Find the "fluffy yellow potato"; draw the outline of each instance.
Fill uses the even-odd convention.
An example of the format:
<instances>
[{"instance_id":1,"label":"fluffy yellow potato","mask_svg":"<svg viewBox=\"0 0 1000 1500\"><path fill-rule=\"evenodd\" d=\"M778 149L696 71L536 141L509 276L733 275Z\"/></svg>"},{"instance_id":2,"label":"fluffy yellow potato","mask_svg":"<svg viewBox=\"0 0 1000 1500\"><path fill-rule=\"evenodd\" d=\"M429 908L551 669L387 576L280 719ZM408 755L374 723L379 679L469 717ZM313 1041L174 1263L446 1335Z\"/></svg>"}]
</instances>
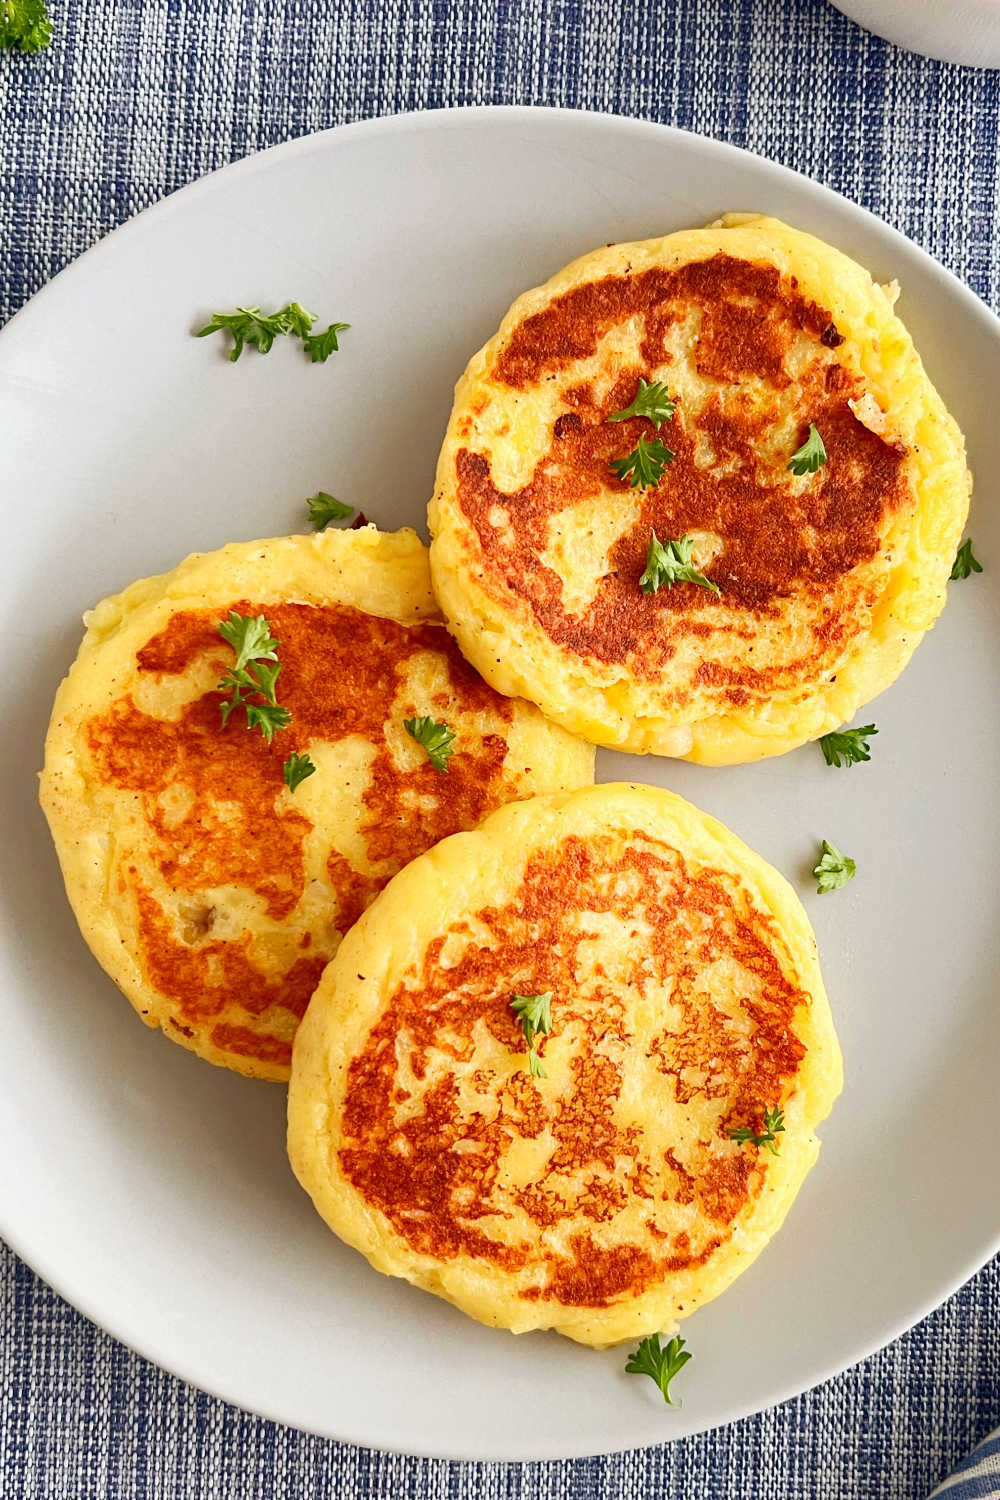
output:
<instances>
[{"instance_id":1,"label":"fluffy yellow potato","mask_svg":"<svg viewBox=\"0 0 1000 1500\"><path fill-rule=\"evenodd\" d=\"M716 764L778 754L833 729L894 680L941 609L971 490L962 436L927 377L907 331L893 312L894 293L833 247L772 219L732 214L708 228L596 250L519 299L459 382L429 510L433 582L449 626L467 657L500 692L527 696L563 726L598 743ZM678 541L710 588L683 576L649 592L649 547ZM788 466L813 426L823 439L825 459L814 472L792 473ZM663 384L673 404L621 420L645 382ZM645 476L613 469L640 445L664 445Z\"/></svg>"},{"instance_id":2,"label":"fluffy yellow potato","mask_svg":"<svg viewBox=\"0 0 1000 1500\"><path fill-rule=\"evenodd\" d=\"M289 1099L288 1151L295 1172L329 1226L380 1270L437 1293L481 1321L517 1332L550 1327L583 1343L599 1346L665 1329L726 1288L776 1233L819 1149L815 1131L842 1086L840 1055L807 918L787 882L723 826L664 789L614 783L510 805L417 858L390 883L352 930L325 972L295 1041ZM544 1076L534 1076L513 999L548 995L551 1029L534 1040ZM765 1135L769 1111L777 1154L739 1134Z\"/></svg>"},{"instance_id":3,"label":"fluffy yellow potato","mask_svg":"<svg viewBox=\"0 0 1000 1500\"><path fill-rule=\"evenodd\" d=\"M498 695L470 669L443 628L432 596L426 549L411 530L388 535L369 528L240 544L190 557L167 575L140 581L92 610L76 662L58 691L47 739L41 794L81 932L97 958L146 1022L207 1059L255 1077L287 1078L294 1031L328 959L362 909L408 859L511 799L591 782L594 751L544 719L533 706ZM239 711L223 726L218 682L236 658L217 628L230 612L265 617L278 641L277 697L292 719L268 744ZM437 771L404 722L424 715L446 724L456 737L446 772ZM316 770L292 791L284 784L283 765L292 752L309 756Z\"/></svg>"}]
</instances>

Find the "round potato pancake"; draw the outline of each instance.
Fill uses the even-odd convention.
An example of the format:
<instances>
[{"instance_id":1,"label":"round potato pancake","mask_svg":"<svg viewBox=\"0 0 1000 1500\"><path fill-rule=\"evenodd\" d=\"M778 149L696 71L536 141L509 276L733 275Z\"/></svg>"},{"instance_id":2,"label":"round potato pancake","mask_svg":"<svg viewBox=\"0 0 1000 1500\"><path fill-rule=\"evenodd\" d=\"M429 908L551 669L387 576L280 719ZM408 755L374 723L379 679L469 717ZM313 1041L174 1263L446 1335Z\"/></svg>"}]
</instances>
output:
<instances>
[{"instance_id":1,"label":"round potato pancake","mask_svg":"<svg viewBox=\"0 0 1000 1500\"><path fill-rule=\"evenodd\" d=\"M808 921L789 884L723 826L669 792L645 786L610 784L504 807L474 831L449 838L401 871L352 930L321 981L295 1042L289 1100L289 1154L295 1172L329 1226L379 1269L437 1293L484 1323L520 1331L549 1328L598 1347L665 1328L729 1286L777 1230L819 1150L815 1132L841 1087L841 1060ZM548 996L550 1031L534 1037L534 1064L512 1001Z\"/></svg>"},{"instance_id":2,"label":"round potato pancake","mask_svg":"<svg viewBox=\"0 0 1000 1500\"><path fill-rule=\"evenodd\" d=\"M368 528L233 545L189 558L167 575L143 580L93 609L76 662L58 691L48 735L40 791L73 907L91 950L147 1023L209 1060L254 1077L287 1079L293 1036L325 965L366 904L409 859L510 800L592 782L593 749L544 720L535 707L497 694L464 661L441 623L431 591L427 550L411 530L386 535ZM223 725L220 679L237 658L218 630L231 611L265 618L277 640L277 697L292 719L268 744L240 709ZM404 723L425 716L447 725L455 737L445 771L438 770ZM291 791L282 771L291 754L308 754L316 770Z\"/></svg>"},{"instance_id":3,"label":"round potato pancake","mask_svg":"<svg viewBox=\"0 0 1000 1500\"><path fill-rule=\"evenodd\" d=\"M893 312L896 287L879 287L863 268L823 242L769 218L733 214L708 228L597 250L521 297L458 384L430 510L432 579L449 626L468 658L499 691L526 696L560 724L598 743L722 765L781 753L833 729L894 680L939 612L967 512L971 484L961 434L926 375L906 329ZM668 570L656 590L646 568L653 538L678 544L703 584ZM666 388L656 415L623 418L645 383ZM826 456L811 473L788 468L816 427ZM614 469L643 444L647 458L637 472Z\"/></svg>"}]
</instances>

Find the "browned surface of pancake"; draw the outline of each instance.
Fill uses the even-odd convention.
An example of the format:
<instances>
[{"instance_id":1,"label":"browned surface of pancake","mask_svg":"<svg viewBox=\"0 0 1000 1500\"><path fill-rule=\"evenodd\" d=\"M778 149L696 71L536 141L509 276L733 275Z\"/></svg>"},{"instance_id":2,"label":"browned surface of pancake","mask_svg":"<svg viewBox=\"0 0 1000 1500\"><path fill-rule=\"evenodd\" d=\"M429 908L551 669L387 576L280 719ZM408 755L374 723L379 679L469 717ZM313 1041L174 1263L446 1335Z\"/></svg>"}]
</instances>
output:
<instances>
[{"instance_id":1,"label":"browned surface of pancake","mask_svg":"<svg viewBox=\"0 0 1000 1500\"><path fill-rule=\"evenodd\" d=\"M90 750L100 779L140 798L153 838L147 852L169 888L195 897L206 887L237 885L260 897L269 919L280 922L294 910L306 888L305 843L314 826L285 796L282 767L293 746L360 735L375 746L361 827L371 874L361 875L333 848L326 866L338 900L331 927L342 935L380 888L411 858L447 834L471 826L505 798L503 765L508 745L499 731L454 755L444 776L424 757L412 771L399 767L385 740L385 715L415 655L432 651L447 663L448 687L436 700L442 714L455 709L488 714L502 725L511 722L511 705L484 684L439 625L406 626L341 605L260 604L243 599L229 606L245 615L265 614L280 643L279 701L293 713L292 727L267 744L259 733L248 733L236 717L222 731L219 710L225 695L210 691L187 705L174 722L143 713L129 695L86 725ZM198 1027L225 1012L211 1039L221 1049L288 1065L291 1053L289 1027L275 1034L260 1017L272 1005L299 1019L329 955L328 942L313 956L308 932L302 939L303 953L279 979L267 979L249 959L250 931L231 941L212 938L213 909L194 903L181 938L142 882L137 887L142 963L156 988L176 1004L175 1030ZM135 655L140 675L183 674L208 657L217 662L220 676L233 655L217 633L224 611L182 611ZM137 882L135 868L118 870L122 889Z\"/></svg>"},{"instance_id":2,"label":"browned surface of pancake","mask_svg":"<svg viewBox=\"0 0 1000 1500\"><path fill-rule=\"evenodd\" d=\"M552 443L526 486L511 494L494 487L487 457L463 447L457 454L457 502L480 540L483 586L497 598L523 598L549 639L575 656L625 664L636 678L659 679L685 637L704 636L706 657L693 681L665 679L664 703L681 710L696 690L738 709L758 695L823 676L864 629L876 595L853 571L879 553L890 515L914 504L913 488L904 471L905 449L865 428L848 405L866 391L861 374L850 372L835 352L842 340L828 311L803 298L776 268L717 253L707 260L584 284L563 295L518 326L490 373L512 389L532 388L594 352L608 331L638 315L646 320L639 361L621 367L613 384L598 395L588 382L566 391L567 410L555 421ZM682 405L657 435L676 453L657 487L642 492L640 515L613 546L591 606L583 616L564 609L562 579L543 559L550 517L609 489L636 495L610 471L610 462L656 434L644 418L609 424L607 418L633 401L640 376L668 380L672 354L663 341L672 327L695 319L700 326L694 360L699 375L719 384L696 415ZM792 593L809 618L808 646L785 659L728 666L712 659L708 617L718 604L714 594L686 582L644 596L639 585L652 532L664 539L701 531L724 538L724 552L704 569L735 618L729 628L751 640L762 623L781 618L782 604ZM775 401L792 384L791 355L801 420L788 453L805 441L811 420L822 432L830 462L805 486L781 468L779 482L763 474L761 456L772 443ZM802 336L812 351L803 363Z\"/></svg>"},{"instance_id":3,"label":"browned surface of pancake","mask_svg":"<svg viewBox=\"0 0 1000 1500\"><path fill-rule=\"evenodd\" d=\"M630 841L569 839L531 858L516 896L505 905L480 909L432 942L420 973L398 987L348 1070L339 1155L342 1172L371 1207L382 1212L413 1252L442 1261L470 1255L510 1273L532 1267L532 1285L521 1288L522 1298L596 1308L641 1292L673 1272L700 1266L725 1243L770 1169L767 1153L735 1151L727 1132L740 1124L762 1129L765 1110L787 1094L805 1052L793 1019L806 998L778 962L783 945L772 920L746 903L731 873L705 868L691 874L680 852L636 829ZM425 1087L417 1114L405 1115L409 1096L400 1057L417 1080L425 1080L431 1052L468 1067L481 1027L512 1053L524 1052L523 1038L509 1003L514 973L520 993L554 992L553 1031L542 1048L558 1047L561 1032L575 1035L570 1087L554 1097L522 1068L508 1074L483 1071L471 1080L483 1097L483 1113L469 1118L453 1071ZM622 1056L633 1043L633 1020L623 999L623 982L636 1005L669 988L671 1019L648 1043L664 1102L726 1101L711 1109L702 1133L653 1158L639 1124L621 1124ZM581 992L580 946L594 941L580 915L624 913L649 928L648 957L614 979ZM732 961L756 974L759 997L742 1001L742 1031L698 991L700 978L711 964ZM541 1171L525 1187L512 1187L501 1165L513 1140L550 1140ZM631 1197L650 1204L643 1241L602 1246L593 1234L623 1211ZM672 1235L657 1219L665 1201L695 1207L693 1226ZM538 1232L513 1243L482 1224L510 1219L516 1207ZM451 937L459 939L460 958L441 959ZM560 1241L559 1224L572 1224L572 1233Z\"/></svg>"}]
</instances>

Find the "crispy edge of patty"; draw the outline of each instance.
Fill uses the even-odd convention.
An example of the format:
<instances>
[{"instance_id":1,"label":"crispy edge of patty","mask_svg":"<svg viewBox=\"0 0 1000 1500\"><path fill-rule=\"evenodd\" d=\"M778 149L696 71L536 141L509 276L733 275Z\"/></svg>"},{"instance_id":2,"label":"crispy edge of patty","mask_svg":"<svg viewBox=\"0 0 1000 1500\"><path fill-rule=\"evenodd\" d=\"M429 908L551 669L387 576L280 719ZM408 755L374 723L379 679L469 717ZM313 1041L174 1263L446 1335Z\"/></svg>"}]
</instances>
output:
<instances>
[{"instance_id":1,"label":"crispy edge of patty","mask_svg":"<svg viewBox=\"0 0 1000 1500\"><path fill-rule=\"evenodd\" d=\"M502 693L525 696L574 733L609 747L675 756L709 764L739 763L782 753L836 728L895 680L944 605L948 577L966 519L971 485L961 432L929 380L907 330L893 312L893 299L861 266L830 245L771 218L729 214L707 229L684 231L657 240L607 247L585 255L515 301L494 337L472 359L457 385L452 415L439 460L435 489L429 508L432 579L448 625L469 661ZM798 281L798 292L828 309L838 328L855 346L868 387L913 453L918 511L898 539L896 558L864 639L830 681L775 695L765 709L676 716L657 712L655 689L630 681L628 673L570 657L539 628L526 602L505 608L482 581L490 571L456 499L455 458L462 445L457 425L516 327L555 298L586 281L700 259L717 251L770 263Z\"/></svg>"},{"instance_id":2,"label":"crispy edge of patty","mask_svg":"<svg viewBox=\"0 0 1000 1500\"><path fill-rule=\"evenodd\" d=\"M501 808L471 833L453 835L414 861L391 882L355 926L324 975L295 1041L288 1105L288 1149L293 1171L329 1227L381 1272L403 1278L447 1300L478 1321L519 1333L549 1327L575 1340L598 1348L673 1325L683 1301L683 1317L721 1293L756 1257L779 1228L820 1149L813 1129L829 1112L842 1086L842 1062L810 924L794 891L777 872L721 824L667 790L628 783L611 783ZM769 1162L766 1185L716 1264L684 1274L680 1284L654 1288L627 1302L600 1309L560 1306L548 1317L545 1304L524 1301L507 1275L469 1256L447 1264L410 1250L379 1210L373 1209L342 1173L337 1161L342 1106L350 1065L409 967L453 919L512 891L531 852L594 824L628 831L637 826L675 841L685 854L736 873L762 909L778 922L811 1003L796 1031L808 1049L799 1070L780 1155Z\"/></svg>"}]
</instances>

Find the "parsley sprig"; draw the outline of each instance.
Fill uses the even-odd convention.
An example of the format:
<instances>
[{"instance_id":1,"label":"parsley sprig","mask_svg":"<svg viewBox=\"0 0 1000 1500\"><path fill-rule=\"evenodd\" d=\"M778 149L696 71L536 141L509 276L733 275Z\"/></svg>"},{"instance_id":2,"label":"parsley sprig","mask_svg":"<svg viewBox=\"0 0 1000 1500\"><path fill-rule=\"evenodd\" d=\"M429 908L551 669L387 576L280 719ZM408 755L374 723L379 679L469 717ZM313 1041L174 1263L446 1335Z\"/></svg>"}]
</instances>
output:
<instances>
[{"instance_id":1,"label":"parsley sprig","mask_svg":"<svg viewBox=\"0 0 1000 1500\"><path fill-rule=\"evenodd\" d=\"M816 472L820 466L827 463L828 457L824 442L815 424L810 423L809 432L806 442L793 454L787 466L790 471L797 476Z\"/></svg>"},{"instance_id":2,"label":"parsley sprig","mask_svg":"<svg viewBox=\"0 0 1000 1500\"><path fill-rule=\"evenodd\" d=\"M51 44L53 29L45 0L0 0L0 48L16 50L26 54L39 53Z\"/></svg>"},{"instance_id":3,"label":"parsley sprig","mask_svg":"<svg viewBox=\"0 0 1000 1500\"><path fill-rule=\"evenodd\" d=\"M719 594L721 588L695 567L692 561L694 537L689 533L676 540L667 540L661 544L654 530L648 547L646 567L640 578L640 588L645 595L655 593L663 586L671 587L676 582L689 582Z\"/></svg>"},{"instance_id":4,"label":"parsley sprig","mask_svg":"<svg viewBox=\"0 0 1000 1500\"><path fill-rule=\"evenodd\" d=\"M685 1340L676 1335L666 1344L661 1346L659 1334L654 1334L642 1340L637 1349L629 1356L625 1368L626 1373L647 1375L654 1381L660 1390L666 1403L670 1405L674 1404L670 1394L671 1382L683 1367L693 1356L685 1350Z\"/></svg>"},{"instance_id":5,"label":"parsley sprig","mask_svg":"<svg viewBox=\"0 0 1000 1500\"><path fill-rule=\"evenodd\" d=\"M851 858L842 854L834 845L824 839L822 845L822 856L813 871L818 893L826 893L844 886L856 875L856 862Z\"/></svg>"},{"instance_id":6,"label":"parsley sprig","mask_svg":"<svg viewBox=\"0 0 1000 1500\"><path fill-rule=\"evenodd\" d=\"M529 1072L536 1078L547 1078L535 1045L535 1038L540 1035L548 1035L552 1030L551 1011L552 991L533 995L522 995L515 993L510 1002L510 1007L519 1018L523 1034L528 1045Z\"/></svg>"},{"instance_id":7,"label":"parsley sprig","mask_svg":"<svg viewBox=\"0 0 1000 1500\"><path fill-rule=\"evenodd\" d=\"M981 573L983 569L982 565L975 556L973 550L973 542L971 538L966 538L958 549L949 577L952 582L968 578L971 573Z\"/></svg>"},{"instance_id":8,"label":"parsley sprig","mask_svg":"<svg viewBox=\"0 0 1000 1500\"><path fill-rule=\"evenodd\" d=\"M648 442L640 436L634 449L625 458L610 460L610 467L621 481L627 481L630 488L649 488L659 485L666 467L674 458L674 453L658 438Z\"/></svg>"},{"instance_id":9,"label":"parsley sprig","mask_svg":"<svg viewBox=\"0 0 1000 1500\"><path fill-rule=\"evenodd\" d=\"M669 394L666 386L659 381L648 382L640 376L637 393L630 405L606 418L606 422L618 422L634 418L647 418L658 431L662 425L673 417L676 407L676 402Z\"/></svg>"},{"instance_id":10,"label":"parsley sprig","mask_svg":"<svg viewBox=\"0 0 1000 1500\"><path fill-rule=\"evenodd\" d=\"M346 519L354 514L355 508L347 505L325 492L320 491L317 495L307 500L310 520L315 531L322 532L331 521Z\"/></svg>"},{"instance_id":11,"label":"parsley sprig","mask_svg":"<svg viewBox=\"0 0 1000 1500\"><path fill-rule=\"evenodd\" d=\"M285 761L283 767L283 779L290 792L294 793L297 788L305 779L314 774L317 768L307 753L300 754L294 751Z\"/></svg>"},{"instance_id":12,"label":"parsley sprig","mask_svg":"<svg viewBox=\"0 0 1000 1500\"><path fill-rule=\"evenodd\" d=\"M276 652L279 642L271 633L270 625L264 616L244 616L231 609L227 621L218 622L219 633L236 653L236 660L217 685L217 691L231 693L230 698L220 704L223 727L227 726L231 715L240 708L245 709L248 729L258 728L270 746L275 732L285 728L291 721L291 711L277 703L275 687L281 668Z\"/></svg>"},{"instance_id":13,"label":"parsley sprig","mask_svg":"<svg viewBox=\"0 0 1000 1500\"><path fill-rule=\"evenodd\" d=\"M455 752L454 747L455 733L447 725L428 716L404 719L404 727L414 740L423 746L434 769L442 773L448 773L448 761Z\"/></svg>"},{"instance_id":14,"label":"parsley sprig","mask_svg":"<svg viewBox=\"0 0 1000 1500\"><path fill-rule=\"evenodd\" d=\"M324 332L315 334L309 333L303 337L305 351L312 361L323 363L329 358L331 354L339 351L338 335L342 332L349 329L350 325L343 322L336 322L329 325Z\"/></svg>"},{"instance_id":15,"label":"parsley sprig","mask_svg":"<svg viewBox=\"0 0 1000 1500\"><path fill-rule=\"evenodd\" d=\"M868 724L860 727L829 733L820 738L819 743L827 765L837 767L870 761L869 738L877 734L878 730L874 724Z\"/></svg>"},{"instance_id":16,"label":"parsley sprig","mask_svg":"<svg viewBox=\"0 0 1000 1500\"><path fill-rule=\"evenodd\" d=\"M292 336L302 340L306 352L313 362L323 362L339 349L338 334L350 326L344 323L332 323L323 334L312 334L311 330L316 321L316 314L310 312L297 302L290 302L272 314L262 314L259 307L238 307L233 313L215 313L208 324L195 334L200 338L218 332L228 332L234 343L228 359L233 362L239 359L245 347L254 347L263 355L270 351L277 337Z\"/></svg>"},{"instance_id":17,"label":"parsley sprig","mask_svg":"<svg viewBox=\"0 0 1000 1500\"><path fill-rule=\"evenodd\" d=\"M741 1144L749 1142L758 1147L762 1147L774 1156L778 1156L777 1135L785 1130L783 1110L777 1106L772 1109L768 1108L765 1113L765 1128L763 1133L758 1134L746 1127L739 1127L728 1131L730 1139Z\"/></svg>"}]
</instances>

